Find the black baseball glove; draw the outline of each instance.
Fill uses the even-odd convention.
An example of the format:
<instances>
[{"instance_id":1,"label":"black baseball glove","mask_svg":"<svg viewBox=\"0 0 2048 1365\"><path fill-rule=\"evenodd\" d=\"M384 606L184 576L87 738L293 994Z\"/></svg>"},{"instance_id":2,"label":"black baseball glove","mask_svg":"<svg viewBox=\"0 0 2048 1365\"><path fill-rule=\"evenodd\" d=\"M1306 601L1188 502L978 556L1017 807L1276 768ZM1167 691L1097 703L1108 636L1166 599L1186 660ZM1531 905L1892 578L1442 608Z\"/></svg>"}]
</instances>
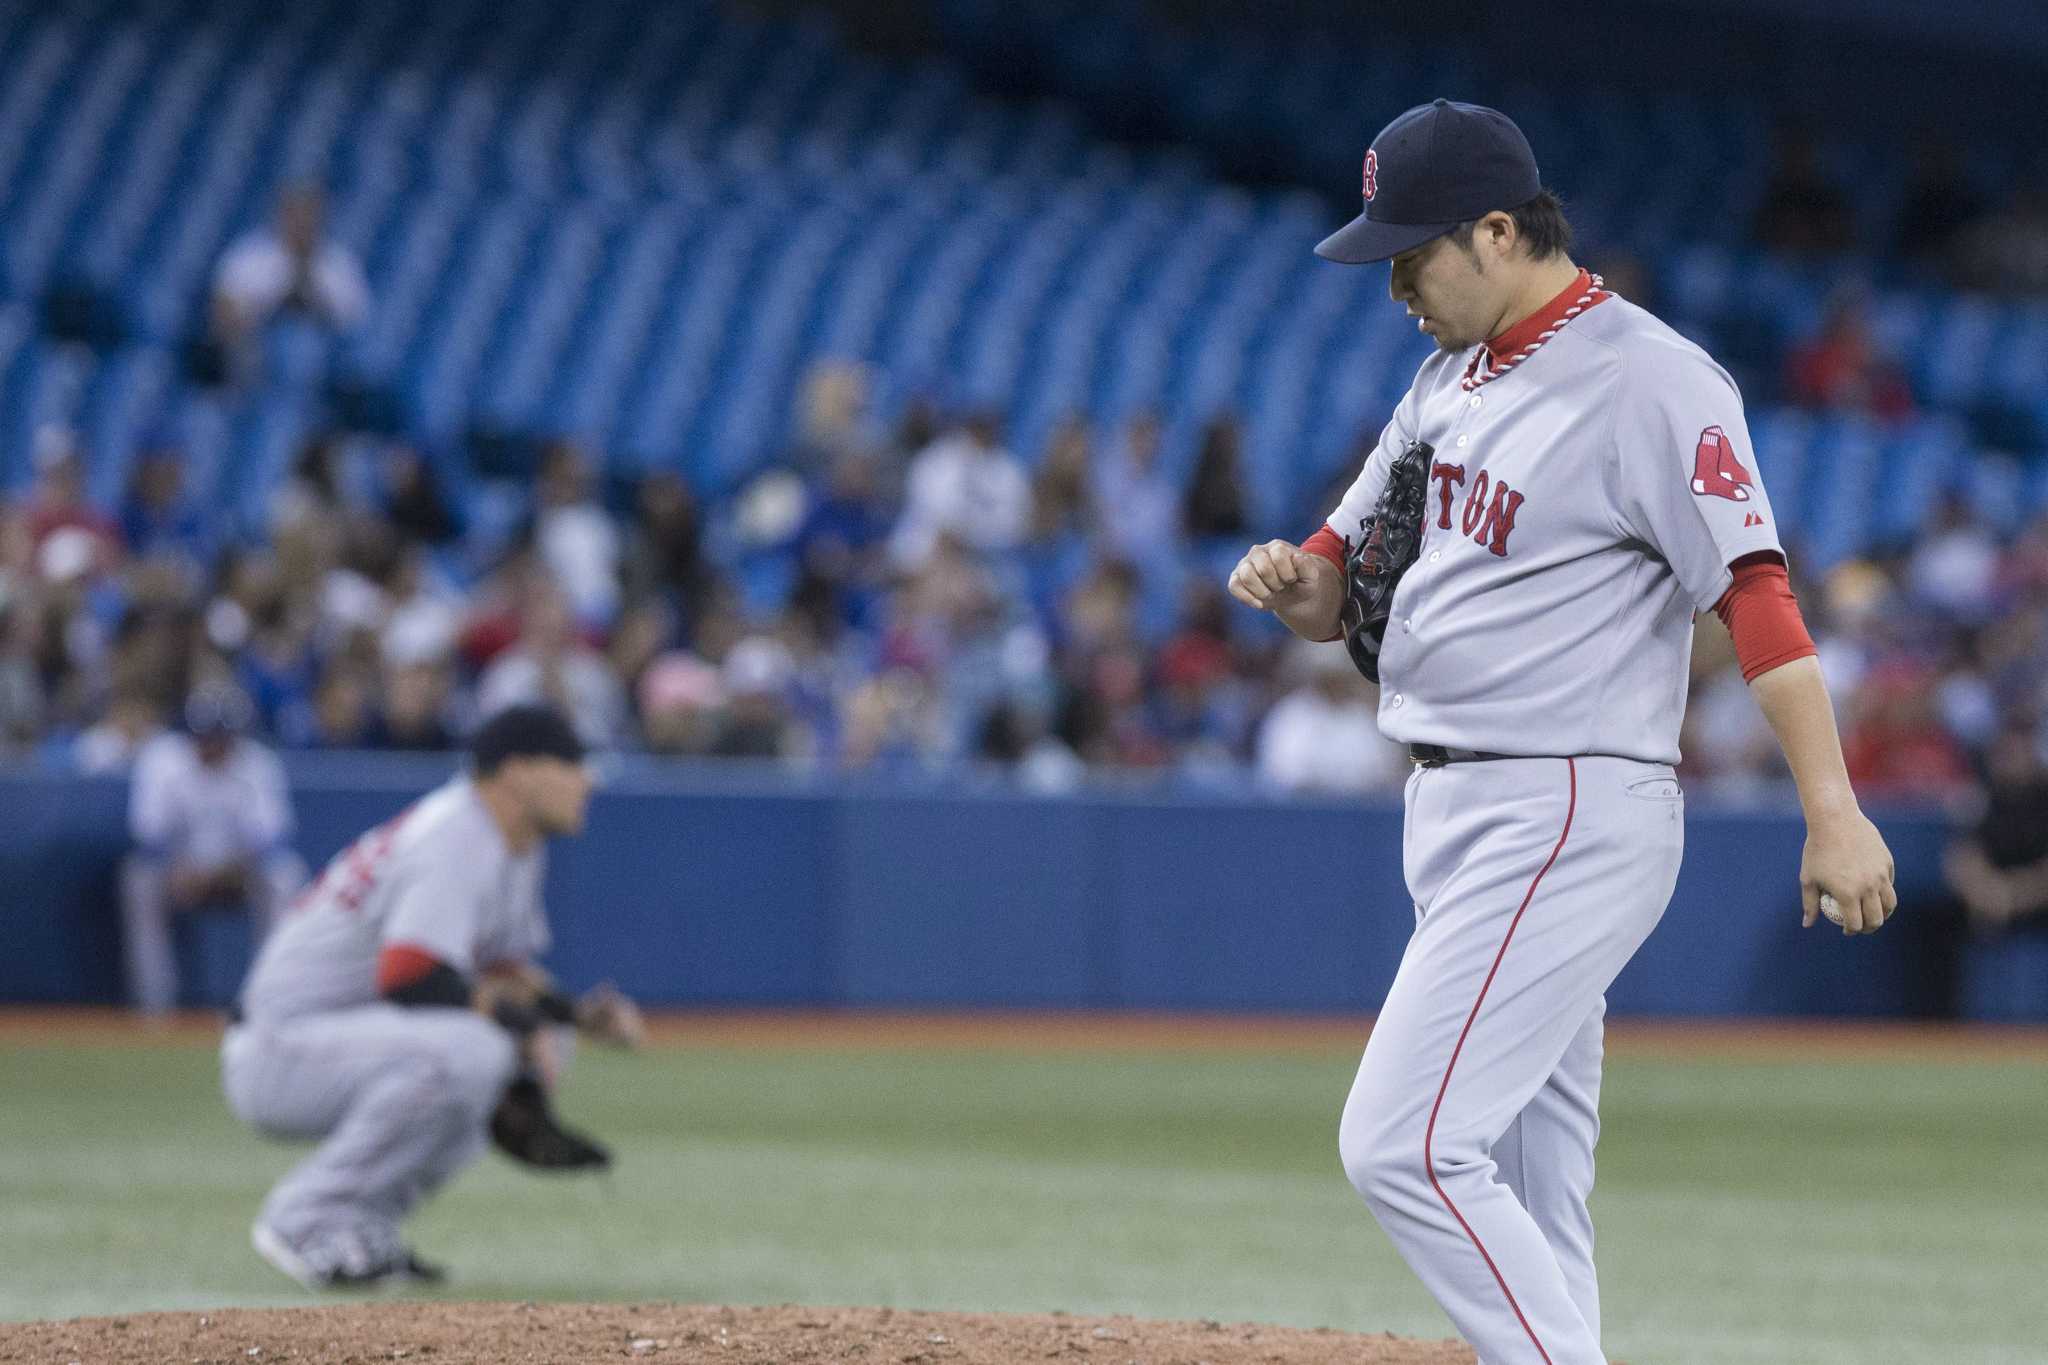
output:
<instances>
[{"instance_id":1,"label":"black baseball glove","mask_svg":"<svg viewBox=\"0 0 2048 1365\"><path fill-rule=\"evenodd\" d=\"M1379 656L1393 596L1401 576L1414 561L1419 551L1433 446L1417 440L1392 461L1388 479L1372 513L1361 520L1358 540L1347 556L1345 594L1339 615L1344 637L1352 662L1367 679L1379 683Z\"/></svg>"},{"instance_id":2,"label":"black baseball glove","mask_svg":"<svg viewBox=\"0 0 2048 1365\"><path fill-rule=\"evenodd\" d=\"M491 1117L489 1126L492 1139L502 1152L525 1165L544 1170L561 1171L608 1168L612 1159L607 1148L560 1125L554 1114L546 1092L536 1078L523 1075L513 1081Z\"/></svg>"}]
</instances>

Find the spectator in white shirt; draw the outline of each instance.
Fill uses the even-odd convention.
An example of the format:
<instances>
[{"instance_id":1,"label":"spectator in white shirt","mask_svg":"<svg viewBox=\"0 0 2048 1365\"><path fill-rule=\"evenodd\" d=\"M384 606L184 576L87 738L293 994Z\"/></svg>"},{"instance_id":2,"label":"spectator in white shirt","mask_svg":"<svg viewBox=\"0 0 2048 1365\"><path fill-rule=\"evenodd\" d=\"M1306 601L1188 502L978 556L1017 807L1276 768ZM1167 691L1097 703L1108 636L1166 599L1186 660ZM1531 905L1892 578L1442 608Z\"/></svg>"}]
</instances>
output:
<instances>
[{"instance_id":1,"label":"spectator in white shirt","mask_svg":"<svg viewBox=\"0 0 2048 1365\"><path fill-rule=\"evenodd\" d=\"M551 442L543 458L537 481L538 506L534 526L535 541L541 557L558 582L578 622L592 627L609 627L618 612L621 587L620 569L622 545L620 533L610 513L591 497L592 476L589 462L577 444L565 440Z\"/></svg>"},{"instance_id":2,"label":"spectator in white shirt","mask_svg":"<svg viewBox=\"0 0 2048 1365\"><path fill-rule=\"evenodd\" d=\"M217 268L213 290L213 317L216 339L233 351L282 311L290 309L333 331L348 331L362 322L369 308L369 290L360 261L348 248L325 235L325 197L317 187L300 186L287 190L279 200L275 225L253 231L232 242Z\"/></svg>"},{"instance_id":3,"label":"spectator in white shirt","mask_svg":"<svg viewBox=\"0 0 2048 1365\"><path fill-rule=\"evenodd\" d=\"M137 756L130 794L129 823L136 850L124 862L121 880L128 985L132 1001L147 1015L161 1015L175 1004L178 985L170 931L171 914L216 906L247 909L254 921L258 943L305 879L305 865L292 848L293 820L283 767L275 755L243 733L253 716L247 699L230 687L210 686L195 690L186 707L186 733L167 733L147 743Z\"/></svg>"},{"instance_id":4,"label":"spectator in white shirt","mask_svg":"<svg viewBox=\"0 0 2048 1365\"><path fill-rule=\"evenodd\" d=\"M383 620L380 637L386 664L401 664L445 659L453 654L463 623L464 603L461 595L440 576L425 551L414 545L400 550L383 585L389 609Z\"/></svg>"},{"instance_id":5,"label":"spectator in white shirt","mask_svg":"<svg viewBox=\"0 0 2048 1365\"><path fill-rule=\"evenodd\" d=\"M2000 546L1994 533L1961 497L1951 497L1940 509L1934 524L1915 545L1906 568L1906 581L1914 597L1958 621L1974 624L1985 622L1993 614L1995 598L1992 590L2000 561Z\"/></svg>"},{"instance_id":6,"label":"spectator in white shirt","mask_svg":"<svg viewBox=\"0 0 2048 1365\"><path fill-rule=\"evenodd\" d=\"M999 427L993 416L982 414L937 439L914 458L908 473L905 506L890 542L890 557L900 568L916 568L928 558L941 535L949 532L971 547L984 551L1009 549L1023 541L1033 508L1029 481L1017 459L1001 445Z\"/></svg>"},{"instance_id":7,"label":"spectator in white shirt","mask_svg":"<svg viewBox=\"0 0 2048 1365\"><path fill-rule=\"evenodd\" d=\"M1112 551L1127 561L1144 564L1172 551L1181 541L1181 493L1160 466L1161 426L1156 414L1145 410L1130 420L1121 439L1106 451L1094 477L1095 521Z\"/></svg>"},{"instance_id":8,"label":"spectator in white shirt","mask_svg":"<svg viewBox=\"0 0 2048 1365\"><path fill-rule=\"evenodd\" d=\"M1267 716L1257 736L1257 765L1262 782L1282 790L1297 793L1347 794L1397 790L1411 769L1405 748L1384 738L1377 727L1375 690L1354 669L1341 643L1303 644L1297 648L1294 664L1308 675L1305 683L1281 699Z\"/></svg>"}]
</instances>

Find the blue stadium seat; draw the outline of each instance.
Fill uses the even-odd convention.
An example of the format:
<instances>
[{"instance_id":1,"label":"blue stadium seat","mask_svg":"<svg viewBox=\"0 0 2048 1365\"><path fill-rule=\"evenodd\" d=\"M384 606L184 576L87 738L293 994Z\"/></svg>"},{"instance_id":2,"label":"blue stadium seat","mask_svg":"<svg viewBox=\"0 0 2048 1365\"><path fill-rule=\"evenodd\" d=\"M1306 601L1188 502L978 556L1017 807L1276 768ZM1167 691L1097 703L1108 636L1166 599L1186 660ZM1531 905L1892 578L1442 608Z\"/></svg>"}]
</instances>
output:
<instances>
[{"instance_id":1,"label":"blue stadium seat","mask_svg":"<svg viewBox=\"0 0 2048 1365\"><path fill-rule=\"evenodd\" d=\"M2030 510L2025 500L2028 487L2027 467L2013 456L1998 451L1975 451L1963 467L1959 491L1977 515L1991 525L2009 533L2023 526Z\"/></svg>"},{"instance_id":2,"label":"blue stadium seat","mask_svg":"<svg viewBox=\"0 0 2048 1365\"><path fill-rule=\"evenodd\" d=\"M1881 449L1872 532L1879 543L1897 544L1910 540L1928 525L1948 489L1954 485L1969 454L1966 431L1954 419L1926 418L1887 438Z\"/></svg>"}]
</instances>

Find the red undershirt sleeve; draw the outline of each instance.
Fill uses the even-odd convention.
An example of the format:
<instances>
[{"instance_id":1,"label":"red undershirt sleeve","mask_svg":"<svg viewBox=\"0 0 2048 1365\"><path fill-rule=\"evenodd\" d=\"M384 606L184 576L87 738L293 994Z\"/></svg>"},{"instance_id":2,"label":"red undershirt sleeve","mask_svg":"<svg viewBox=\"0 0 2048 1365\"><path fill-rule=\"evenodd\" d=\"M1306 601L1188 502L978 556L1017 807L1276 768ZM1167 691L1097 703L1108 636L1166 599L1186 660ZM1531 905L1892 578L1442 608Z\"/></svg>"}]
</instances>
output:
<instances>
[{"instance_id":1,"label":"red undershirt sleeve","mask_svg":"<svg viewBox=\"0 0 2048 1365\"><path fill-rule=\"evenodd\" d=\"M386 995L419 981L441 965L441 960L428 950L411 943L393 943L382 947L377 962L376 984L379 995Z\"/></svg>"},{"instance_id":2,"label":"red undershirt sleeve","mask_svg":"<svg viewBox=\"0 0 2048 1365\"><path fill-rule=\"evenodd\" d=\"M1319 556L1332 564L1342 573L1346 564L1347 545L1342 537L1326 524L1300 546L1303 552ZM1327 642L1341 637L1341 630L1325 638Z\"/></svg>"},{"instance_id":3,"label":"red undershirt sleeve","mask_svg":"<svg viewBox=\"0 0 2048 1365\"><path fill-rule=\"evenodd\" d=\"M1344 539L1326 524L1300 546L1304 552L1320 556L1341 570L1345 567L1346 547Z\"/></svg>"},{"instance_id":4,"label":"red undershirt sleeve","mask_svg":"<svg viewBox=\"0 0 2048 1365\"><path fill-rule=\"evenodd\" d=\"M1818 654L1804 624L1782 559L1774 552L1765 551L1743 556L1732 563L1733 583L1712 608L1729 630L1745 682L1797 659Z\"/></svg>"}]
</instances>

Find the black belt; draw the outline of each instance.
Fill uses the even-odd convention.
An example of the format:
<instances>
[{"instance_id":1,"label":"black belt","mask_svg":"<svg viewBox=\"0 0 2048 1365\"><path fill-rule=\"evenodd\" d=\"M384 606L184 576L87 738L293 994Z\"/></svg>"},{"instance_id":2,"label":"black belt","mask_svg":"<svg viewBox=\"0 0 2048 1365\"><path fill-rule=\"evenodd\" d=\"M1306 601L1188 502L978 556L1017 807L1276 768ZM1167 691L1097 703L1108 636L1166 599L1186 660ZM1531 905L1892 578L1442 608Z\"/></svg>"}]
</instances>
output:
<instances>
[{"instance_id":1,"label":"black belt","mask_svg":"<svg viewBox=\"0 0 2048 1365\"><path fill-rule=\"evenodd\" d=\"M1423 744L1410 744L1409 749L1411 760L1419 767L1440 767L1450 763L1507 759L1515 756L1497 753L1454 748L1439 745Z\"/></svg>"}]
</instances>

